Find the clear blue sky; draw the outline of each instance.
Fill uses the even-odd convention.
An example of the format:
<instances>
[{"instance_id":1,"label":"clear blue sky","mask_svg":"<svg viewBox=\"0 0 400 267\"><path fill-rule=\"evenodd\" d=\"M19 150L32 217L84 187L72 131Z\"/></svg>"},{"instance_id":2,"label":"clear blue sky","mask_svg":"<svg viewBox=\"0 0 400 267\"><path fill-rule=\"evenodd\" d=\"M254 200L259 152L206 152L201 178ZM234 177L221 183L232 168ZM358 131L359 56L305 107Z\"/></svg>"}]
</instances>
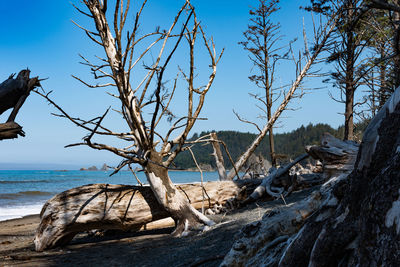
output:
<instances>
[{"instance_id":1,"label":"clear blue sky","mask_svg":"<svg viewBox=\"0 0 400 267\"><path fill-rule=\"evenodd\" d=\"M92 58L94 54L103 55L101 50L92 43L80 29L73 25L71 19L87 26L91 23L75 10L69 1L53 0L20 0L18 1L6 1L0 5L0 81L4 80L11 74L27 67L32 70L32 75L50 79L41 83L46 91L53 90L52 96L59 104L73 115L88 118L101 114L112 100L103 89L88 89L72 78L71 73L84 78L90 77L88 69L79 64L79 53ZM256 119L258 112L253 100L248 96L248 92L256 92L255 87L247 78L251 73L252 69L246 53L237 43L243 40L242 33L246 28L249 18L248 11L250 5L256 5L256 0L193 0L198 15L208 34L214 37L217 49L225 48L225 52L218 68L215 82L208 96L202 114L209 120L199 122L192 133L207 130L233 130L255 132L254 128L237 120L232 111L233 108L248 119ZM0 163L63 164L82 166L107 164L117 164L118 158L107 152L94 151L86 147L64 149L64 145L80 141L86 133L65 120L50 115L56 110L37 95L32 94L27 100L17 117L17 122L21 124L27 137L13 140L0 141ZM310 123L327 123L335 127L342 124L343 118L339 113L345 108L328 97L329 88L311 92L290 106L299 110L285 112L275 132L287 132ZM311 15L298 9L300 4L306 4L308 1L284 0L275 19L281 23L281 31L286 41L299 36L301 45L303 16L307 24ZM167 28L182 1L149 0L149 4L144 13L143 27L153 29L157 24ZM278 74L279 82L285 84L296 77L291 70L281 67ZM319 86L318 81L307 81L306 86ZM7 113L0 117L3 123L6 119ZM80 5L79 1L72 0L75 4Z\"/></svg>"}]
</instances>

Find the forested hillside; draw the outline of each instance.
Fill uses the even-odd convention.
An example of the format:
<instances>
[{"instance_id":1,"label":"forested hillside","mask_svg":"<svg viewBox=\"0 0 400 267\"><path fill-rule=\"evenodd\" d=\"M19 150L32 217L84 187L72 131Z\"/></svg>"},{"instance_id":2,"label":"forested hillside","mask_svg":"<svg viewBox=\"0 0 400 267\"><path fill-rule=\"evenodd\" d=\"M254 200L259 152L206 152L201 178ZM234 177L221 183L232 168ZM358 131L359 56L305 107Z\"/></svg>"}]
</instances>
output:
<instances>
[{"instance_id":1,"label":"forested hillside","mask_svg":"<svg viewBox=\"0 0 400 267\"><path fill-rule=\"evenodd\" d=\"M276 134L275 141L276 153L278 154L278 158L284 159L292 158L304 153L304 146L318 143L323 133L328 132L335 136L341 138L340 127L339 129L335 129L326 124L318 124L314 125L310 124L305 127L303 126L289 133ZM217 133L218 139L222 140L226 144L233 159L235 161L251 143L255 138L257 134L249 133L245 133L234 131L218 131ZM195 155L198 162L202 164L208 164L215 168L215 161L211 154L212 150L211 144L203 145L198 144L193 147L192 150ZM189 152L185 151L178 156L175 161L176 167L185 169L196 167ZM261 154L266 158L270 160L269 153L269 146L267 138L265 138L256 150L256 154ZM230 167L232 166L222 146L226 167ZM194 140L210 132L201 132L203 133L193 135L190 140Z\"/></svg>"},{"instance_id":2,"label":"forested hillside","mask_svg":"<svg viewBox=\"0 0 400 267\"><path fill-rule=\"evenodd\" d=\"M284 161L305 153L303 148L307 145L319 144L321 136L324 132L330 133L339 139L343 139L344 129L342 125L337 130L326 124L310 124L307 126L302 126L297 129L287 133L276 134L275 142L276 152L279 159ZM225 142L234 161L240 156L256 137L256 134L233 131L217 131L217 138ZM215 168L215 161L212 155L212 146L209 144L205 145L197 144L192 149L197 161L201 164L208 164ZM184 169L196 167L190 154L188 151L184 151L176 158L175 163L176 167ZM261 154L270 161L269 150L269 145L266 137L256 151L257 155ZM368 124L367 122L355 124L355 136L361 140L362 134ZM202 132L199 134L195 133L189 140L194 140L211 132ZM226 167L232 166L222 146L221 147L223 152Z\"/></svg>"}]
</instances>

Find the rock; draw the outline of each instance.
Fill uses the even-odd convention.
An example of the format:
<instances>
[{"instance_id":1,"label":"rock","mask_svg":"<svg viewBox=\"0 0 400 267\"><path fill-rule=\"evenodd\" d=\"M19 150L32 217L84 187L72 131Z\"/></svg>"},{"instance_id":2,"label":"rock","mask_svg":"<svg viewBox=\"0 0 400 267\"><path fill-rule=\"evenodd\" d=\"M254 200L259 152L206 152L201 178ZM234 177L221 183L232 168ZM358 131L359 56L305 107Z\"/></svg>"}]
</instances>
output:
<instances>
[{"instance_id":1,"label":"rock","mask_svg":"<svg viewBox=\"0 0 400 267\"><path fill-rule=\"evenodd\" d=\"M100 170L103 171L107 171L108 169L108 167L106 163L104 163Z\"/></svg>"}]
</instances>

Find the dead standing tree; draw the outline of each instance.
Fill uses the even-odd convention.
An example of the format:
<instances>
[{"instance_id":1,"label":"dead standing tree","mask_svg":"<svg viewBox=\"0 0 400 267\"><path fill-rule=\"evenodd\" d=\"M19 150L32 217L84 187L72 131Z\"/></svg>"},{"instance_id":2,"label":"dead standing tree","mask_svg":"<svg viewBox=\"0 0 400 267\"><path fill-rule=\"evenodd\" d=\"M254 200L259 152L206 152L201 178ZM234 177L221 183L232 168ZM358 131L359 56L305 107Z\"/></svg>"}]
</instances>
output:
<instances>
[{"instance_id":1,"label":"dead standing tree","mask_svg":"<svg viewBox=\"0 0 400 267\"><path fill-rule=\"evenodd\" d=\"M263 113L262 117L270 121L272 114L272 104L279 96L277 89L273 87L275 82L276 66L279 60L286 57L280 54L283 47L279 47L278 41L280 40L279 31L280 27L279 23L274 23L270 17L280 8L277 6L280 0L273 0L269 1L263 0L259 0L259 6L250 10L250 23L247 30L243 33L245 41L239 42L245 50L249 52L249 58L257 72L248 78L255 83L258 88L264 92L261 95L257 94L250 94L260 102L262 106L258 106ZM272 166L276 167L277 163L276 161L273 132L273 127L271 127L268 132L270 154Z\"/></svg>"},{"instance_id":2,"label":"dead standing tree","mask_svg":"<svg viewBox=\"0 0 400 267\"><path fill-rule=\"evenodd\" d=\"M204 103L206 94L210 89L215 77L217 64L223 52L217 55L212 39L208 40L200 24L197 19L195 11L190 1L186 1L178 12L169 29L164 31L157 30L140 36L139 21L147 1L144 1L134 18L133 27L126 31L125 26L130 6L130 1L115 0L113 22L109 25L107 12L110 6L107 0L83 0L89 12L77 8L78 11L92 19L97 31L92 31L78 25L95 43L103 47L106 56L100 64L94 64L82 57L86 65L90 66L95 78L108 78L112 82L99 85L91 85L81 80L85 84L94 88L112 86L117 90L116 98L120 101L121 107L120 113L129 129L126 133L115 132L102 125L103 119L107 114L108 110L101 116L93 120L85 120L78 118L73 118L46 95L41 94L61 112L60 116L68 119L78 126L90 132L81 143L73 144L68 146L86 145L94 149L109 151L123 158L115 172L127 165L134 163L142 166L153 193L159 204L165 209L176 222L176 228L173 234L179 236L200 225L210 225L214 223L190 205L185 195L175 187L168 175L168 169L175 158L184 148L186 138L199 116ZM170 116L169 106L178 83L175 79L171 95L165 93L164 86L165 81L164 74L175 53L185 40L188 46L188 64L189 74L181 71L187 85L188 99L187 114L175 121L163 137L157 130L160 122ZM195 74L194 54L198 37L203 42L206 53L210 60L211 73L205 86L196 87L194 82ZM147 72L143 79L137 82L137 87L132 87L132 72L141 60L158 46L159 50L152 66L146 67ZM120 148L92 141L95 135L110 136L130 142L129 148ZM149 38L153 38L148 46L141 53L137 52ZM180 133L174 138L170 137L179 129ZM182 23L182 27L177 26Z\"/></svg>"},{"instance_id":3,"label":"dead standing tree","mask_svg":"<svg viewBox=\"0 0 400 267\"><path fill-rule=\"evenodd\" d=\"M312 67L323 60L319 58L320 54L324 52L328 43L330 42L330 37L336 26L337 20L336 14L332 14L329 20L325 23L323 23L318 27L314 24L314 37L312 51L309 50L306 35L304 32L305 51L300 54L300 58L296 59L293 54L293 59L295 63L296 73L296 79L291 84L289 89L285 92L282 101L266 124L262 128L257 126L259 133L256 138L247 149L236 161L232 170L227 175L227 180L232 180L236 174L236 170L240 170L258 146L280 116L286 109L291 100L295 97L298 89L301 88L303 82L306 77L316 75L316 71L312 71Z\"/></svg>"}]
</instances>

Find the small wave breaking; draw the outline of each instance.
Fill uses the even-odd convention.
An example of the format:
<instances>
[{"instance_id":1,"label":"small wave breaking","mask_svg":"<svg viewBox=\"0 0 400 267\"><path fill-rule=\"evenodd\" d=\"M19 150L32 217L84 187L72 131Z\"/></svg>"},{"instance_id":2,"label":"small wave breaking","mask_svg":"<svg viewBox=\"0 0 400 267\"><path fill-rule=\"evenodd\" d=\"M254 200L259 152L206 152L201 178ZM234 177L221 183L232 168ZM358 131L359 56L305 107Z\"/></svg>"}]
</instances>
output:
<instances>
[{"instance_id":1,"label":"small wave breaking","mask_svg":"<svg viewBox=\"0 0 400 267\"><path fill-rule=\"evenodd\" d=\"M44 203L35 203L37 204L28 205L24 205L8 207L0 207L0 221L2 221L16 218L20 218L27 215L35 214L39 214Z\"/></svg>"}]
</instances>

